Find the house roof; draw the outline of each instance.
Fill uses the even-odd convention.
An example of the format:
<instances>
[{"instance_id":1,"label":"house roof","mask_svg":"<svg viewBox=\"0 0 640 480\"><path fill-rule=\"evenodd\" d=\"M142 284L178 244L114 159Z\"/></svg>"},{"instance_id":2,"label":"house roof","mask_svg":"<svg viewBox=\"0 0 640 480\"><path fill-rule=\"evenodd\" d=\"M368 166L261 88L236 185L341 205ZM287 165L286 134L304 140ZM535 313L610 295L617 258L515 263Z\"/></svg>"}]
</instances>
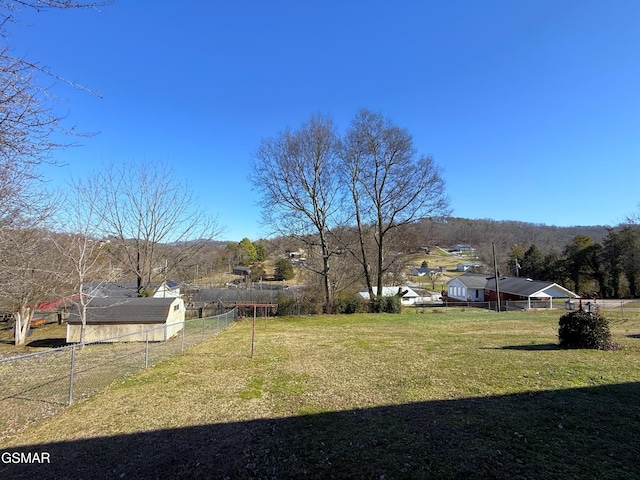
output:
<instances>
[{"instance_id":1,"label":"house roof","mask_svg":"<svg viewBox=\"0 0 640 480\"><path fill-rule=\"evenodd\" d=\"M565 297L579 298L579 295L553 282L532 280L527 278L519 277L500 277L498 284L501 293L505 293L524 297L541 298L567 298ZM465 273L465 274L455 277L446 283L450 283L456 280L460 282L466 287L470 289L484 289L494 291L496 290L496 282L495 277L484 274Z\"/></svg>"},{"instance_id":2,"label":"house roof","mask_svg":"<svg viewBox=\"0 0 640 480\"><path fill-rule=\"evenodd\" d=\"M137 282L91 282L85 285L84 292L93 297L101 297L99 298L113 297L122 298L120 297L133 298L138 298L137 286ZM176 282L171 280L167 280L166 283L168 289L174 289L180 285ZM149 287L156 291L163 283L152 283Z\"/></svg>"},{"instance_id":3,"label":"house roof","mask_svg":"<svg viewBox=\"0 0 640 480\"><path fill-rule=\"evenodd\" d=\"M382 286L382 296L396 296L401 288L402 292L407 292L401 297L406 299L411 298L416 298L420 296L408 286ZM358 293L362 298L369 299L369 294L366 290ZM373 287L373 291L374 295L377 295L377 287Z\"/></svg>"},{"instance_id":4,"label":"house roof","mask_svg":"<svg viewBox=\"0 0 640 480\"><path fill-rule=\"evenodd\" d=\"M415 267L412 270L412 275L417 276L421 276L428 275L432 272L440 272L443 270L439 267L437 268L433 268Z\"/></svg>"},{"instance_id":5,"label":"house roof","mask_svg":"<svg viewBox=\"0 0 640 480\"><path fill-rule=\"evenodd\" d=\"M500 277L498 284L500 292L524 297L545 298L564 298L568 297L575 298L579 298L579 295L553 282L539 281L521 277ZM485 289L493 291L496 291L496 281L494 276L487 281Z\"/></svg>"},{"instance_id":6,"label":"house roof","mask_svg":"<svg viewBox=\"0 0 640 480\"><path fill-rule=\"evenodd\" d=\"M90 296L98 298L115 297L121 297L136 298L138 297L137 288L137 282L92 282L85 285L84 290Z\"/></svg>"},{"instance_id":7,"label":"house roof","mask_svg":"<svg viewBox=\"0 0 640 480\"><path fill-rule=\"evenodd\" d=\"M73 304L79 300L79 294L74 294L69 296L60 298L52 301L44 302L38 304L37 309L39 311L53 311L61 309Z\"/></svg>"},{"instance_id":8,"label":"house roof","mask_svg":"<svg viewBox=\"0 0 640 480\"><path fill-rule=\"evenodd\" d=\"M251 270L249 267L241 266L236 266L232 268L232 273L236 275L251 275Z\"/></svg>"},{"instance_id":9,"label":"house roof","mask_svg":"<svg viewBox=\"0 0 640 480\"><path fill-rule=\"evenodd\" d=\"M109 297L107 298L94 298L89 305L87 309L87 324L148 323L164 323L168 317L171 307L174 302L183 302L178 298L144 298ZM67 320L68 324L80 324L80 317L76 307Z\"/></svg>"},{"instance_id":10,"label":"house roof","mask_svg":"<svg viewBox=\"0 0 640 480\"><path fill-rule=\"evenodd\" d=\"M448 284L455 280L461 282L466 288L471 289L483 289L486 287L488 279L490 276L486 274L467 273L455 277L446 282Z\"/></svg>"}]
</instances>

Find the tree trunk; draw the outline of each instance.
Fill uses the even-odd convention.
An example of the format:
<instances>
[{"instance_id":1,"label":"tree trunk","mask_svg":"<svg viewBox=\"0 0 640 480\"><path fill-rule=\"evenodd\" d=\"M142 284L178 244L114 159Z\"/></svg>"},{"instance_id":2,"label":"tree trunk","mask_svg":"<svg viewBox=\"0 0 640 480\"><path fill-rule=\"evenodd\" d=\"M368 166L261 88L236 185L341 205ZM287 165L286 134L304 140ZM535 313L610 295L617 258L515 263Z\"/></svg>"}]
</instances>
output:
<instances>
[{"instance_id":1,"label":"tree trunk","mask_svg":"<svg viewBox=\"0 0 640 480\"><path fill-rule=\"evenodd\" d=\"M377 273L377 295L378 299L382 299L383 295L383 250L382 237L380 237L378 244Z\"/></svg>"},{"instance_id":2,"label":"tree trunk","mask_svg":"<svg viewBox=\"0 0 640 480\"><path fill-rule=\"evenodd\" d=\"M80 344L85 344L86 332L87 309L87 306L81 298L80 313L81 324L80 339Z\"/></svg>"},{"instance_id":3,"label":"tree trunk","mask_svg":"<svg viewBox=\"0 0 640 480\"><path fill-rule=\"evenodd\" d=\"M14 313L15 322L14 327L14 344L17 346L22 346L26 344L27 337L30 327L30 323L33 317L33 311L30 307L22 306L18 311Z\"/></svg>"},{"instance_id":4,"label":"tree trunk","mask_svg":"<svg viewBox=\"0 0 640 480\"><path fill-rule=\"evenodd\" d=\"M325 228L319 229L323 266L322 276L324 295L325 296L324 313L329 313L331 308L331 296L329 278L329 263L330 251L327 239L327 233Z\"/></svg>"}]
</instances>

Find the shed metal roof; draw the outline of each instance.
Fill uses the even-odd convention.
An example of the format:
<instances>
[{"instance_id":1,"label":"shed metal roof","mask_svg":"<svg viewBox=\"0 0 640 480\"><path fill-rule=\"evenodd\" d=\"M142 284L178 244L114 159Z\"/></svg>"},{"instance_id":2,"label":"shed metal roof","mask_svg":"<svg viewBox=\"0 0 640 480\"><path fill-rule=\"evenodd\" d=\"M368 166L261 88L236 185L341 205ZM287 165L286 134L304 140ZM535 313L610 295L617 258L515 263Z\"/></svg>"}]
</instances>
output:
<instances>
[{"instance_id":1,"label":"shed metal roof","mask_svg":"<svg viewBox=\"0 0 640 480\"><path fill-rule=\"evenodd\" d=\"M110 297L108 298L94 298L89 305L87 309L87 324L120 324L133 323L137 324L144 323L164 323L167 319L173 303L176 302L182 303L182 300L178 298L128 298L122 297L118 298ZM76 308L66 321L71 324L80 324L80 317Z\"/></svg>"}]
</instances>

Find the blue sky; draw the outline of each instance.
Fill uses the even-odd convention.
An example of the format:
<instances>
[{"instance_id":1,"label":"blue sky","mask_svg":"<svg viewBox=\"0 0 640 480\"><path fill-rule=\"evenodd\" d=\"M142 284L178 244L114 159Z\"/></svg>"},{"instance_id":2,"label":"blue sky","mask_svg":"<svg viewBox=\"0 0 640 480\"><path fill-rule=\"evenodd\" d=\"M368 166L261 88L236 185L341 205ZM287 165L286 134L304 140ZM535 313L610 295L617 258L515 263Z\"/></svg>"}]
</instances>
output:
<instances>
[{"instance_id":1,"label":"blue sky","mask_svg":"<svg viewBox=\"0 0 640 480\"><path fill-rule=\"evenodd\" d=\"M101 99L59 83L51 88L59 98L56 108L81 130L100 134L80 141L84 145L58 152L55 157L68 166L45 171L53 185L109 162L163 162L188 181L201 206L212 212L228 228L222 239L260 238L269 232L260 227L257 200L246 174L260 139L273 136L287 127L296 128L314 113L330 114L343 130L361 107L380 112L410 132L420 153L431 154L443 169L454 216L565 225L615 225L639 208L640 146L640 2L633 0L408 1L352 0L223 1L121 0L98 10L23 12L20 25L9 26L11 48L58 74L100 92Z\"/></svg>"}]
</instances>

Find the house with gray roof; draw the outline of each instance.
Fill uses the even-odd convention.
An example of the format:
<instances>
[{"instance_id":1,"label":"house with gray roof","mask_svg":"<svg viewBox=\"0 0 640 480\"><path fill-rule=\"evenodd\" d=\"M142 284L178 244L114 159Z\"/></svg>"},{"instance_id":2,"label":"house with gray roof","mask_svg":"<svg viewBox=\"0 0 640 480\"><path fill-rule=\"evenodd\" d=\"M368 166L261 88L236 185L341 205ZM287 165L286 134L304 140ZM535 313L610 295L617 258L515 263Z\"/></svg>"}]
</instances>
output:
<instances>
[{"instance_id":1,"label":"house with gray roof","mask_svg":"<svg viewBox=\"0 0 640 480\"><path fill-rule=\"evenodd\" d=\"M497 283L494 275L466 273L451 279L447 283L448 290L447 295L450 299L463 301L480 302L495 302L497 298L497 290L499 289L501 302L508 301L524 301L528 302L535 301L551 302L555 299L563 299L580 298L577 294L553 282L532 280L528 278L516 277L499 277Z\"/></svg>"},{"instance_id":2,"label":"house with gray roof","mask_svg":"<svg viewBox=\"0 0 640 480\"><path fill-rule=\"evenodd\" d=\"M451 299L463 301L485 301L485 288L487 283L488 275L486 274L465 273L465 274L450 279L447 283L447 296Z\"/></svg>"},{"instance_id":3,"label":"house with gray roof","mask_svg":"<svg viewBox=\"0 0 640 480\"><path fill-rule=\"evenodd\" d=\"M497 290L499 290L501 302L508 301L525 301L529 302L534 301L550 302L551 306L554 299L568 299L581 298L579 295L553 282L533 280L529 278L517 277L499 277L497 283L495 277L491 277L487 282L485 289L486 293L485 297L487 301L497 301Z\"/></svg>"},{"instance_id":4,"label":"house with gray roof","mask_svg":"<svg viewBox=\"0 0 640 480\"><path fill-rule=\"evenodd\" d=\"M137 286L137 282L91 282L85 285L84 292L89 296L94 298L121 297L134 298L138 297ZM176 282L171 280L167 280L159 283L151 283L148 288L152 291L153 297L157 298L180 297L180 285Z\"/></svg>"}]
</instances>

